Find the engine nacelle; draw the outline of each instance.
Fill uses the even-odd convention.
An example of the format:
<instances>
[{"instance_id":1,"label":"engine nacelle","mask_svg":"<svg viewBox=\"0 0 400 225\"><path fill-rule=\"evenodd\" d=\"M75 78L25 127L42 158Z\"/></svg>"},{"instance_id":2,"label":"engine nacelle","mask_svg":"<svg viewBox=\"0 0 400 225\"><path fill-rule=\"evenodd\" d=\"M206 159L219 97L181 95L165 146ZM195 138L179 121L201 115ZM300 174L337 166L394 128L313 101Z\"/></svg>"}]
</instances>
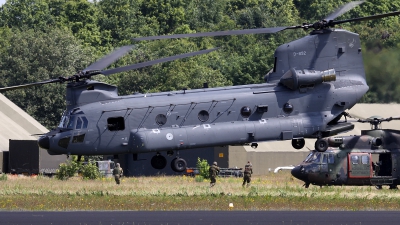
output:
<instances>
[{"instance_id":1,"label":"engine nacelle","mask_svg":"<svg viewBox=\"0 0 400 225\"><path fill-rule=\"evenodd\" d=\"M292 69L288 71L281 77L280 82L281 83L285 86L293 90L307 88L311 88L318 84L325 82L335 81L336 77L335 70L331 69L323 71L309 70L303 69L305 70L295 70L293 67Z\"/></svg>"}]
</instances>

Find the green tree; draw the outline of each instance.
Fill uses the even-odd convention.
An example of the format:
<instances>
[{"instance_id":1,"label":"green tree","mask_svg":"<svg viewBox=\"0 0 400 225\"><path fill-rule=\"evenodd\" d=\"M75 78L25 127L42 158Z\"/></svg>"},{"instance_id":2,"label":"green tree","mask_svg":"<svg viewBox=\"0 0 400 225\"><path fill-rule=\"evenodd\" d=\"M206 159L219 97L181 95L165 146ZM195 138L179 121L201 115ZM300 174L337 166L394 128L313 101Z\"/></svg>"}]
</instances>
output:
<instances>
[{"instance_id":1,"label":"green tree","mask_svg":"<svg viewBox=\"0 0 400 225\"><path fill-rule=\"evenodd\" d=\"M75 175L79 168L79 164L76 162L72 160L70 161L65 162L67 163L61 163L59 166L59 168L56 173L56 178L60 180L67 180Z\"/></svg>"},{"instance_id":2,"label":"green tree","mask_svg":"<svg viewBox=\"0 0 400 225\"><path fill-rule=\"evenodd\" d=\"M158 34L167 34L174 33L175 29L179 28L183 23L185 19L185 4L183 0L148 0L143 2L140 9L142 14L146 17L151 18L155 18L157 21L159 26L159 30Z\"/></svg>"},{"instance_id":3,"label":"green tree","mask_svg":"<svg viewBox=\"0 0 400 225\"><path fill-rule=\"evenodd\" d=\"M196 166L199 170L199 175L206 179L209 179L209 170L210 166L207 161L208 160L198 158Z\"/></svg>"},{"instance_id":4,"label":"green tree","mask_svg":"<svg viewBox=\"0 0 400 225\"><path fill-rule=\"evenodd\" d=\"M47 80L57 78L61 76L69 76L74 74L79 70L85 68L91 60L92 56L89 51L82 46L80 41L75 38L66 30L55 29L47 32L28 30L23 31L13 30L13 34L9 36L9 41L1 40L10 44L4 48L3 54L0 55L0 86L10 86ZM47 84L33 87L4 92L7 97L46 127L51 128L56 126L65 108L65 85L55 84Z\"/></svg>"},{"instance_id":5,"label":"green tree","mask_svg":"<svg viewBox=\"0 0 400 225\"><path fill-rule=\"evenodd\" d=\"M379 52L371 51L367 51L363 53L364 60L364 64L367 75L367 81L370 87L369 93L365 97L363 100L365 102L378 102L385 103L400 102L400 86L397 84L400 83L400 77L397 75L400 74L400 68L398 67L398 63L400 60L400 53L399 49L396 48L392 49L384 49Z\"/></svg>"},{"instance_id":6,"label":"green tree","mask_svg":"<svg viewBox=\"0 0 400 225\"><path fill-rule=\"evenodd\" d=\"M81 173L83 178L87 179L91 179L92 180L100 178L101 176L100 171L99 173L99 168L97 167L95 162L94 162L91 161L86 164L82 164L80 167L80 173Z\"/></svg>"}]
</instances>

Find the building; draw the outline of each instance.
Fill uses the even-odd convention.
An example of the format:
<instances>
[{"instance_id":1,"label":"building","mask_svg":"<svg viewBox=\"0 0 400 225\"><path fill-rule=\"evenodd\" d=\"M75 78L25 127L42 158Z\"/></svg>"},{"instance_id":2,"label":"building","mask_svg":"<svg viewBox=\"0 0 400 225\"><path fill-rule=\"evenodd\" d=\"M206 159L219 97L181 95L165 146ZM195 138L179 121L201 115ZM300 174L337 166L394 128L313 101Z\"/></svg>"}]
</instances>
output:
<instances>
[{"instance_id":1,"label":"building","mask_svg":"<svg viewBox=\"0 0 400 225\"><path fill-rule=\"evenodd\" d=\"M39 136L35 134L40 134L47 133L48 129L43 126L33 118L24 111L9 100L4 95L0 94L0 121L2 125L0 128L0 172L8 172L9 162L9 144L10 140L37 140ZM65 161L66 156L50 156L44 149L40 154L51 159L55 159Z\"/></svg>"}]
</instances>

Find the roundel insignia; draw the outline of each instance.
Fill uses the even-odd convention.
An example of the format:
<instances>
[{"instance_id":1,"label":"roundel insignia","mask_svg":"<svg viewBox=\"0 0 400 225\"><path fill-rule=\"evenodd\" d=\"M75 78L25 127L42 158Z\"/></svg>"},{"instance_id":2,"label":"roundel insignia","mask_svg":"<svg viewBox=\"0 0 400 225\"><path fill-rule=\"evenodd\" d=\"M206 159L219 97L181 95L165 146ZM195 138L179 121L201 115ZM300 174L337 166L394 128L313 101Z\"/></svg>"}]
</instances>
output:
<instances>
[{"instance_id":1,"label":"roundel insignia","mask_svg":"<svg viewBox=\"0 0 400 225\"><path fill-rule=\"evenodd\" d=\"M173 135L171 133L167 133L166 136L166 137L168 140L172 140L173 139Z\"/></svg>"}]
</instances>

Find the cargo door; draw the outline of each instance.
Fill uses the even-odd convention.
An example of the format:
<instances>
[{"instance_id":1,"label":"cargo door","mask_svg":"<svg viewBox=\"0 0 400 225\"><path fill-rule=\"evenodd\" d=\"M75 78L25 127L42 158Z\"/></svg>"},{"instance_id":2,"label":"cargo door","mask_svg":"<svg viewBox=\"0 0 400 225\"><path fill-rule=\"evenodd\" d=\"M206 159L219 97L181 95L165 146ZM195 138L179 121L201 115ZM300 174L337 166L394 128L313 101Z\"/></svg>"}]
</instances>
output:
<instances>
[{"instance_id":1,"label":"cargo door","mask_svg":"<svg viewBox=\"0 0 400 225\"><path fill-rule=\"evenodd\" d=\"M349 178L371 178L372 176L371 155L370 153L349 153L348 156L348 170Z\"/></svg>"}]
</instances>

